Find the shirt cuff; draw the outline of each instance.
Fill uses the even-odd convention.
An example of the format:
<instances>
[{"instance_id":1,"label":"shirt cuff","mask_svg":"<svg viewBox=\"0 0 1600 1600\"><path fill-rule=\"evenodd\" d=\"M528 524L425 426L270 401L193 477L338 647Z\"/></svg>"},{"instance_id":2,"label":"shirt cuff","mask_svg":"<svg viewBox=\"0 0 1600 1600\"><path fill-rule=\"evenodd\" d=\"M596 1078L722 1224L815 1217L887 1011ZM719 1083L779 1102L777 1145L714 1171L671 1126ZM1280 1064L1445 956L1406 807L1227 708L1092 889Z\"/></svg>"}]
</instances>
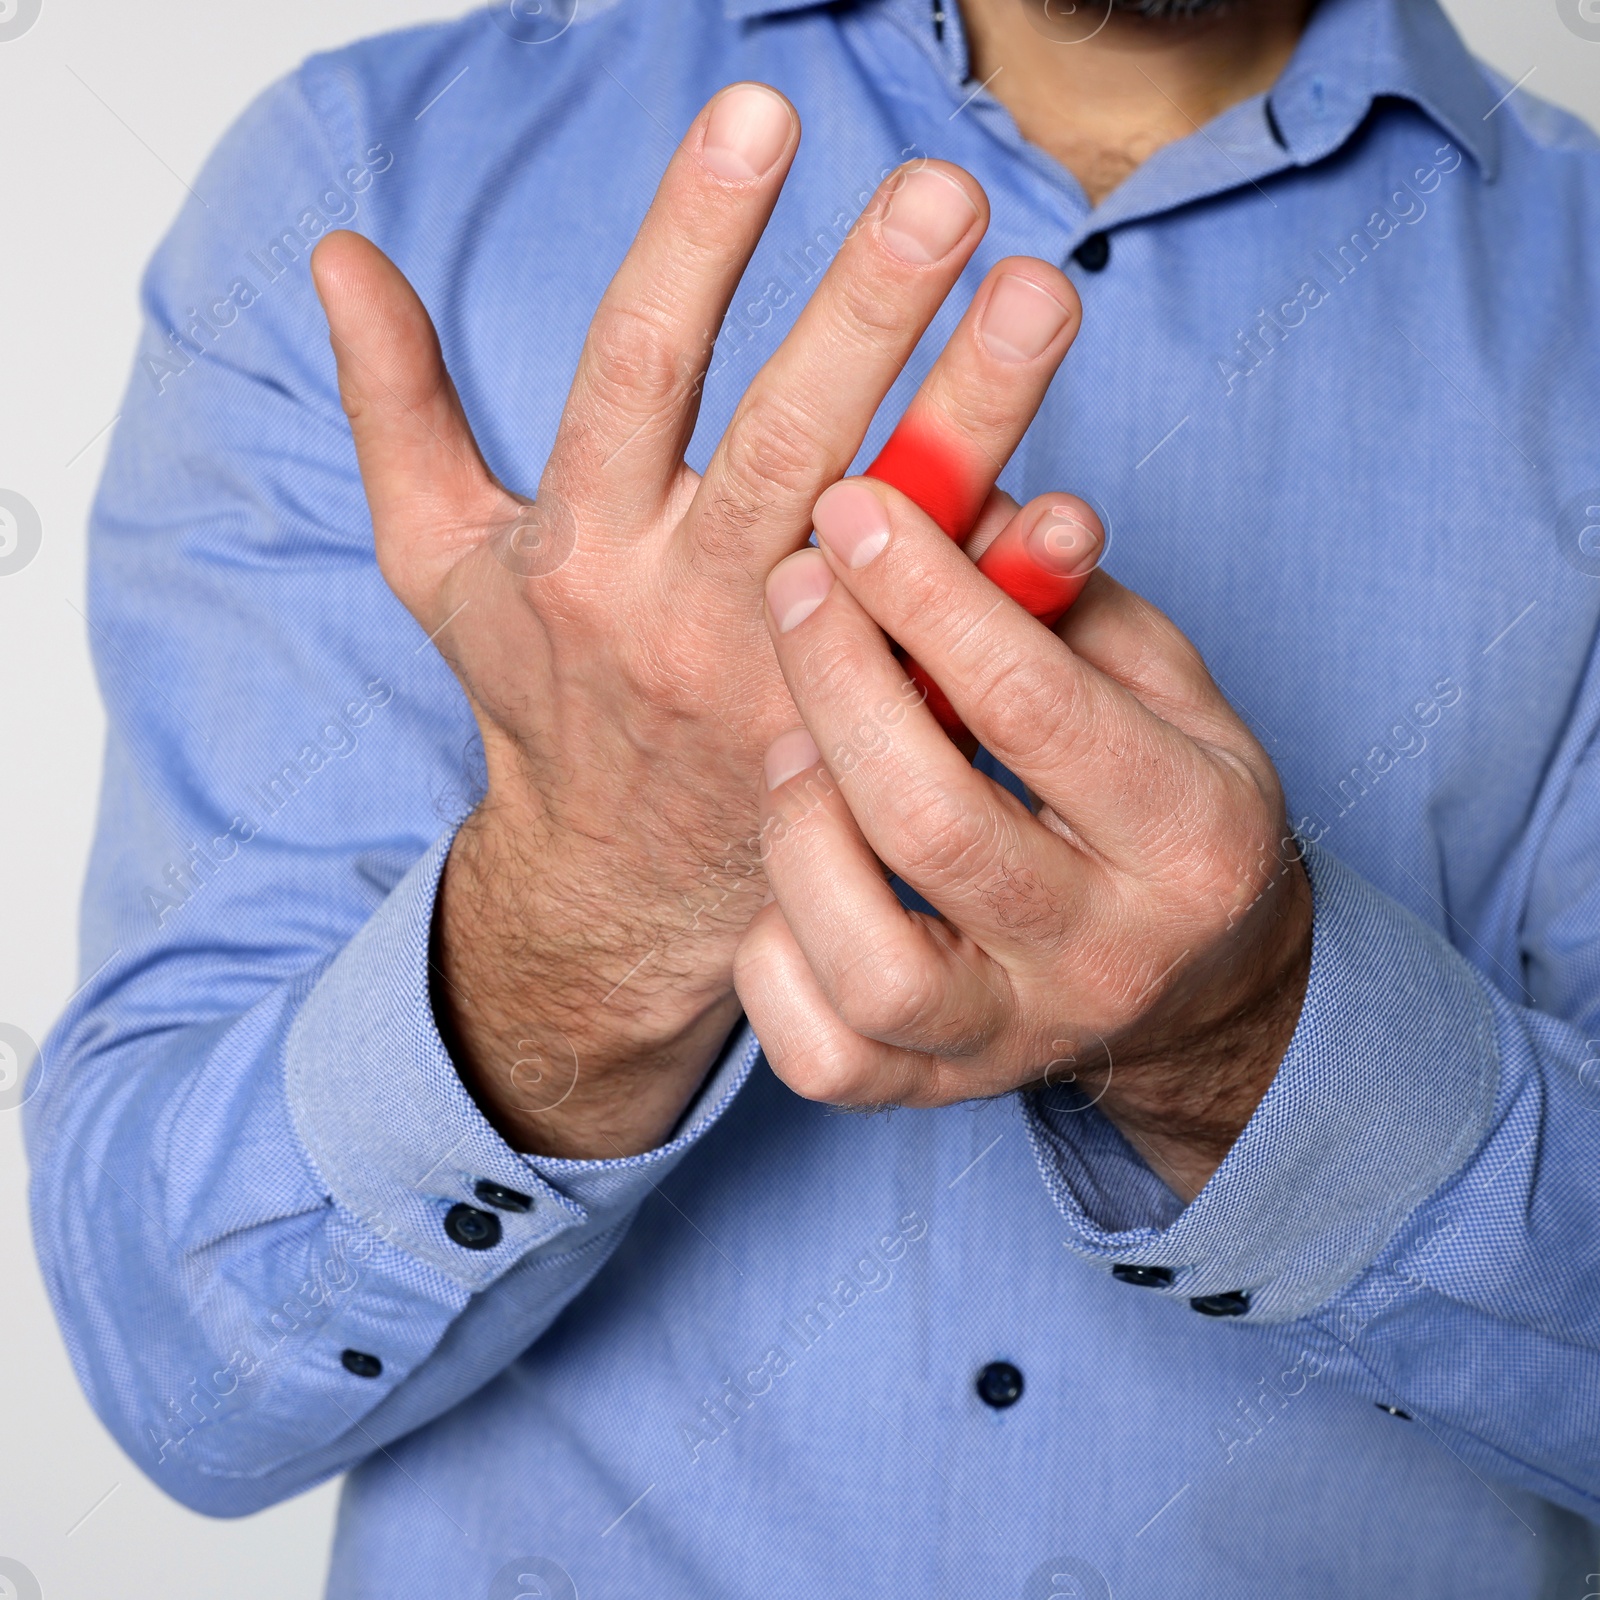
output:
<instances>
[{"instance_id":1,"label":"shirt cuff","mask_svg":"<svg viewBox=\"0 0 1600 1600\"><path fill-rule=\"evenodd\" d=\"M1313 960L1301 1018L1273 1083L1217 1172L1187 1208L1158 1183L1098 1111L1065 1111L1046 1094L1024 1097L1029 1133L1051 1194L1069 1226L1068 1248L1109 1270L1115 1263L1158 1270L1128 1278L1174 1297L1211 1301L1194 1308L1261 1322L1287 1322L1322 1305L1369 1266L1413 1209L1463 1166L1489 1132L1500 1070L1492 1010L1480 977L1446 940L1329 855L1308 845L1304 858L1314 897Z\"/></svg>"},{"instance_id":2,"label":"shirt cuff","mask_svg":"<svg viewBox=\"0 0 1600 1600\"><path fill-rule=\"evenodd\" d=\"M428 978L431 931L440 878L454 837L453 829L423 856L316 982L288 1033L285 1054L287 1100L298 1135L335 1203L394 1247L425 1263L470 1292L482 1291L532 1252L550 1249L563 1255L611 1229L658 1185L722 1114L752 1069L760 1050L748 1026L737 1029L669 1141L652 1151L618 1160L573 1161L519 1154L493 1129L464 1086L437 1030ZM523 1211L495 1207L477 1192L484 1181L533 1202ZM446 1223L454 1207L470 1207L479 1217L462 1219Z\"/></svg>"}]
</instances>

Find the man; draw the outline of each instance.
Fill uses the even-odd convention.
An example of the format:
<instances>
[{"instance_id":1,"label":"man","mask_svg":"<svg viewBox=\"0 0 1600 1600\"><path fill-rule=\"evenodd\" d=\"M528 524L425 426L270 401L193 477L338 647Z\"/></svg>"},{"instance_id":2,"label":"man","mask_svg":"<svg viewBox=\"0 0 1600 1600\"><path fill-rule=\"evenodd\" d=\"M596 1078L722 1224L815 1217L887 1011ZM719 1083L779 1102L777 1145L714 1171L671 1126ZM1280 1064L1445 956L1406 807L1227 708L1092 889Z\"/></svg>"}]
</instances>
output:
<instances>
[{"instance_id":1,"label":"man","mask_svg":"<svg viewBox=\"0 0 1600 1600\"><path fill-rule=\"evenodd\" d=\"M347 1469L330 1595L1578 1595L1592 1564L1600 1482L1599 1085L1585 1041L1600 964L1596 371L1592 342L1600 162L1588 133L1475 66L1430 0L1042 7L1011 0L623 4L574 21L500 10L317 59L249 111L204 176L146 283L149 334L97 511L92 604L113 728L85 938L86 986L48 1051L30 1106L40 1248L79 1373L104 1419L158 1484L207 1512L243 1514ZM857 477L900 419L984 506L967 553L889 483ZM1052 633L971 565L991 540L1019 569L1092 578ZM973 768L921 699L931 680L984 749Z\"/></svg>"}]
</instances>

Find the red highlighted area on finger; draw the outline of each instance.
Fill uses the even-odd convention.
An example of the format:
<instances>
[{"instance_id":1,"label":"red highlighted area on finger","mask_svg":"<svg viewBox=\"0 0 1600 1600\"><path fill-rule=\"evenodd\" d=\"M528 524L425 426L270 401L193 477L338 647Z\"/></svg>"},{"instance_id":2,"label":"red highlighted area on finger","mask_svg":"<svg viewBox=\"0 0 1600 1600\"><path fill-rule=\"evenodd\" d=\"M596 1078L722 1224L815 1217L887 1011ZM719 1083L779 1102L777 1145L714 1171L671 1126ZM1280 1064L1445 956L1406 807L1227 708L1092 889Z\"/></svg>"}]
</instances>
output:
<instances>
[{"instance_id":1,"label":"red highlighted area on finger","mask_svg":"<svg viewBox=\"0 0 1600 1600\"><path fill-rule=\"evenodd\" d=\"M1100 557L1104 537L1097 517L1084 502L1065 495L1041 508L1036 503L1015 517L977 561L978 570L1045 625L1054 627L1081 593Z\"/></svg>"},{"instance_id":2,"label":"red highlighted area on finger","mask_svg":"<svg viewBox=\"0 0 1600 1600\"><path fill-rule=\"evenodd\" d=\"M1099 557L1101 532L1091 509L1073 497L1063 496L1057 505L1018 514L980 557L977 569L1046 626L1053 627L1081 593ZM955 541L963 541L973 528L991 489L992 473L966 442L923 421L902 420L865 474L890 485L911 499ZM910 678L924 692L929 709L951 737L964 746L973 741L944 693L919 663L907 659Z\"/></svg>"},{"instance_id":3,"label":"red highlighted area on finger","mask_svg":"<svg viewBox=\"0 0 1600 1600\"><path fill-rule=\"evenodd\" d=\"M964 540L975 524L991 487L992 475L977 452L959 438L935 429L924 422L902 420L864 475L886 483L908 496L954 540Z\"/></svg>"}]
</instances>

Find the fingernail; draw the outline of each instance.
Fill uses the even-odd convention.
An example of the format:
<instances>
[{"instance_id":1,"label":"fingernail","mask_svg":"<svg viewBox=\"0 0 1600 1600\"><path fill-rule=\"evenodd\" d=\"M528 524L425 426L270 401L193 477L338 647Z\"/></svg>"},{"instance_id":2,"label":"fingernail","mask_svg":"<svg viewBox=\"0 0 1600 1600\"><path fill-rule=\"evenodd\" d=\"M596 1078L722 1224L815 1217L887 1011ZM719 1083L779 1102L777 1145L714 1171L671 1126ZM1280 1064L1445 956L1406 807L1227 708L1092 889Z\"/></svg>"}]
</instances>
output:
<instances>
[{"instance_id":1,"label":"fingernail","mask_svg":"<svg viewBox=\"0 0 1600 1600\"><path fill-rule=\"evenodd\" d=\"M864 567L887 546L890 534L887 517L882 504L871 490L859 483L844 482L830 486L818 500L813 513L813 525L819 538L838 559L852 569Z\"/></svg>"},{"instance_id":2,"label":"fingernail","mask_svg":"<svg viewBox=\"0 0 1600 1600\"><path fill-rule=\"evenodd\" d=\"M767 582L767 600L780 633L788 633L812 614L826 597L834 582L833 576L820 552L808 548L788 557L774 568Z\"/></svg>"},{"instance_id":3,"label":"fingernail","mask_svg":"<svg viewBox=\"0 0 1600 1600\"><path fill-rule=\"evenodd\" d=\"M767 173L785 149L792 129L792 116L785 102L768 89L750 83L729 89L718 98L707 121L701 154L702 162L718 175L735 181L750 181Z\"/></svg>"},{"instance_id":4,"label":"fingernail","mask_svg":"<svg viewBox=\"0 0 1600 1600\"><path fill-rule=\"evenodd\" d=\"M820 760L820 751L809 732L803 728L797 728L779 736L769 747L764 760L764 780L768 791L775 790L798 774L815 766Z\"/></svg>"},{"instance_id":5,"label":"fingernail","mask_svg":"<svg viewBox=\"0 0 1600 1600\"><path fill-rule=\"evenodd\" d=\"M1042 287L1018 275L1006 273L993 286L980 323L980 332L987 349L998 359L1010 362L1024 362L1034 359L1044 352L1065 325L1070 314L1068 308Z\"/></svg>"},{"instance_id":6,"label":"fingernail","mask_svg":"<svg viewBox=\"0 0 1600 1600\"><path fill-rule=\"evenodd\" d=\"M1050 506L1029 531L1025 540L1025 547L1031 559L1044 570L1062 577L1079 576L1092 570L1099 562L1103 548L1103 538L1097 520L1085 510L1068 503Z\"/></svg>"},{"instance_id":7,"label":"fingernail","mask_svg":"<svg viewBox=\"0 0 1600 1600\"><path fill-rule=\"evenodd\" d=\"M881 227L883 241L895 255L912 264L928 264L943 258L968 231L979 213L962 186L934 168L921 168L904 174L885 206Z\"/></svg>"}]
</instances>

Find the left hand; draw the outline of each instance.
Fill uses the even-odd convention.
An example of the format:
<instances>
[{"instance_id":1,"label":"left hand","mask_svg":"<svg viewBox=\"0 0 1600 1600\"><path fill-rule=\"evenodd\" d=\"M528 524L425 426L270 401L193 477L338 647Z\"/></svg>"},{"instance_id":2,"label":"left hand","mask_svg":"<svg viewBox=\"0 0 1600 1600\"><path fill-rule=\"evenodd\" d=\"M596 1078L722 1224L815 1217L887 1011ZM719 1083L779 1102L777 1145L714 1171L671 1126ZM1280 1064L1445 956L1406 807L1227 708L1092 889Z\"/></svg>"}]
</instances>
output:
<instances>
[{"instance_id":1,"label":"left hand","mask_svg":"<svg viewBox=\"0 0 1600 1600\"><path fill-rule=\"evenodd\" d=\"M774 898L754 918L736 957L737 991L774 1071L802 1096L839 1104L936 1106L1074 1079L1182 1198L1192 1199L1220 1163L1271 1082L1297 1024L1310 967L1311 897L1273 765L1214 684L1196 650L1164 615L1098 570L1053 633L1004 596L913 502L885 484L854 478L830 487L814 508L819 544L782 560L767 580L768 626L804 727L779 737L767 754L761 853ZM966 762L910 686L889 639L922 664L978 739L1037 799L1033 812ZM1037 549L1064 515L1080 545L1101 536L1080 502L1056 495L1029 504L999 536ZM937 908L938 919L904 910L888 884L886 866Z\"/></svg>"}]
</instances>

